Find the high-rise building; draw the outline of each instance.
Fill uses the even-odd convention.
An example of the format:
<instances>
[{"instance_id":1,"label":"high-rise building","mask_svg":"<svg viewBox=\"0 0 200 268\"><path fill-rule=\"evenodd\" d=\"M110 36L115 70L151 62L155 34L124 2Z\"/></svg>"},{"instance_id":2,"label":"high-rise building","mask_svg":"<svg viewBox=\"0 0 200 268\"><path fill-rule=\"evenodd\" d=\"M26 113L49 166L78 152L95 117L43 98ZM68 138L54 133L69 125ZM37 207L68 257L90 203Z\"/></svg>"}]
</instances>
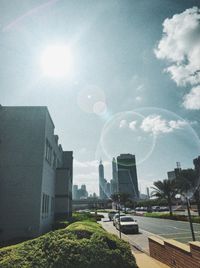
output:
<instances>
[{"instance_id":1,"label":"high-rise building","mask_svg":"<svg viewBox=\"0 0 200 268\"><path fill-rule=\"evenodd\" d=\"M112 173L111 188L111 194L114 194L118 192L118 178L117 167L117 163L115 158L113 158L112 163Z\"/></svg>"},{"instance_id":2,"label":"high-rise building","mask_svg":"<svg viewBox=\"0 0 200 268\"><path fill-rule=\"evenodd\" d=\"M197 174L197 185L196 186L199 190L200 193L200 156L197 157L197 158L193 160L194 168Z\"/></svg>"},{"instance_id":3,"label":"high-rise building","mask_svg":"<svg viewBox=\"0 0 200 268\"><path fill-rule=\"evenodd\" d=\"M102 161L103 160L100 160L99 167L99 195L100 199L107 199L107 197L105 189L106 181L104 177L104 167Z\"/></svg>"},{"instance_id":4,"label":"high-rise building","mask_svg":"<svg viewBox=\"0 0 200 268\"><path fill-rule=\"evenodd\" d=\"M20 237L35 237L51 229L55 216L64 215L71 216L72 206L71 201L72 195L73 157L71 151L63 151L61 145L58 144L58 136L54 134L54 124L46 107L5 107L1 106L0 109L0 209L0 240L4 241Z\"/></svg>"},{"instance_id":5,"label":"high-rise building","mask_svg":"<svg viewBox=\"0 0 200 268\"><path fill-rule=\"evenodd\" d=\"M136 166L136 162L135 155L129 154L119 154L121 155L117 157L117 161L118 187L118 191L122 193L127 193L129 194L131 199L134 200L139 199L138 183Z\"/></svg>"},{"instance_id":6,"label":"high-rise building","mask_svg":"<svg viewBox=\"0 0 200 268\"><path fill-rule=\"evenodd\" d=\"M150 198L150 194L149 187L146 187L147 198L149 199Z\"/></svg>"}]
</instances>

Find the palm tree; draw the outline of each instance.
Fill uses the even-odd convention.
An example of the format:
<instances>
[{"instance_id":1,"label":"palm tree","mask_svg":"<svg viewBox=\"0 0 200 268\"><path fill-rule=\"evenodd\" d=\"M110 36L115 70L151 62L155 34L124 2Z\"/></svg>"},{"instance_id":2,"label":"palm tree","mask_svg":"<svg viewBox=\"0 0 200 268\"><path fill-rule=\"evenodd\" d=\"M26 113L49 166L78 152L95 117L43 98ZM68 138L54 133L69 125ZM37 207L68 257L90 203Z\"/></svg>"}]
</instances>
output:
<instances>
[{"instance_id":1,"label":"palm tree","mask_svg":"<svg viewBox=\"0 0 200 268\"><path fill-rule=\"evenodd\" d=\"M189 192L192 194L197 206L198 215L200 216L200 193L198 188L197 187L198 181L198 177L196 171L192 169L184 169L179 172L176 179L177 187L178 190L180 194L186 194Z\"/></svg>"},{"instance_id":2,"label":"palm tree","mask_svg":"<svg viewBox=\"0 0 200 268\"><path fill-rule=\"evenodd\" d=\"M172 202L175 197L175 196L177 193L176 187L176 183L175 180L170 180L166 179L162 181L160 181L160 180L153 183L154 187L150 187L154 190L153 191L150 195L161 199L166 199L167 201L170 213L170 216L172 216Z\"/></svg>"}]
</instances>

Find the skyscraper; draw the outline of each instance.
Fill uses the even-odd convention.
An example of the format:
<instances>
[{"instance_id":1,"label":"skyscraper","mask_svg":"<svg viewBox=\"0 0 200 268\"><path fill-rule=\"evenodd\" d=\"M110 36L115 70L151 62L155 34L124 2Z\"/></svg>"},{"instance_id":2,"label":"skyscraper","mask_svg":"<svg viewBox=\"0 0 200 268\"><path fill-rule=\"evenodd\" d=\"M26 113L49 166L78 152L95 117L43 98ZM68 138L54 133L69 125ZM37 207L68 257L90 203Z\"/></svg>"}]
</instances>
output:
<instances>
[{"instance_id":1,"label":"skyscraper","mask_svg":"<svg viewBox=\"0 0 200 268\"><path fill-rule=\"evenodd\" d=\"M102 163L102 160L100 160L99 169L99 195L100 199L106 199L107 197L105 191L105 186L106 180L104 178L104 167Z\"/></svg>"},{"instance_id":2,"label":"skyscraper","mask_svg":"<svg viewBox=\"0 0 200 268\"><path fill-rule=\"evenodd\" d=\"M113 156L112 165L112 185L113 183L112 190L112 194L117 193L118 191L118 178L117 167L117 163L115 158Z\"/></svg>"},{"instance_id":3,"label":"skyscraper","mask_svg":"<svg viewBox=\"0 0 200 268\"><path fill-rule=\"evenodd\" d=\"M121 192L130 194L130 198L134 200L139 198L138 183L136 167L136 164L135 155L129 154L119 154L121 155L117 157L117 165L118 171L117 169L118 185L118 191Z\"/></svg>"}]
</instances>

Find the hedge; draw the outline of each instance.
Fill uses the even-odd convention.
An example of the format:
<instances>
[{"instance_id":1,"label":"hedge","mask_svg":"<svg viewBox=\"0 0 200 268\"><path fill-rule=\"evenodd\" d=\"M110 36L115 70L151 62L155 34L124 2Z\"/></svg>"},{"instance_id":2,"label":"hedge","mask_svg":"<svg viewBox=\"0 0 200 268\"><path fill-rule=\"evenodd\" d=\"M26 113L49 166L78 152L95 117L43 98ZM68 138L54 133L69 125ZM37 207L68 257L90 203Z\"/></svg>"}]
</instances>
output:
<instances>
[{"instance_id":1,"label":"hedge","mask_svg":"<svg viewBox=\"0 0 200 268\"><path fill-rule=\"evenodd\" d=\"M131 252L129 245L115 236L108 233L97 223L89 221L85 221L83 222L76 222L61 230L53 231L38 238L24 242L20 244L0 249L0 268L7 268L11 267L20 268L30 267L39 268L66 268L64 267L73 268L103 268L107 267L112 268L133 268L137 267L134 257Z\"/></svg>"}]
</instances>

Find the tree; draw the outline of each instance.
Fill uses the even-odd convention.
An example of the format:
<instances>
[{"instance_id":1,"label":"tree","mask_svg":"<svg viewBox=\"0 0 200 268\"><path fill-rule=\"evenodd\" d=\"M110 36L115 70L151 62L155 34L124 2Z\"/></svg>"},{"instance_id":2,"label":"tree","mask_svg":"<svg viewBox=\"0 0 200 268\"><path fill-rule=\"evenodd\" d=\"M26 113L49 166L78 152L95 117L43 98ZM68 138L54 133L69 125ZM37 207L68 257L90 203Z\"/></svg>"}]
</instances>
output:
<instances>
[{"instance_id":1,"label":"tree","mask_svg":"<svg viewBox=\"0 0 200 268\"><path fill-rule=\"evenodd\" d=\"M183 169L185 170L181 170L177 176L176 181L178 192L183 195L188 193L189 191L192 195L194 200L197 205L198 214L200 217L200 193L198 187L197 189L198 180L198 176L196 171L192 169Z\"/></svg>"},{"instance_id":2,"label":"tree","mask_svg":"<svg viewBox=\"0 0 200 268\"><path fill-rule=\"evenodd\" d=\"M122 193L118 193L112 194L110 198L111 198L113 202L118 203L120 202L121 205L124 205L126 211L126 206L130 199L130 194L123 192Z\"/></svg>"},{"instance_id":3,"label":"tree","mask_svg":"<svg viewBox=\"0 0 200 268\"><path fill-rule=\"evenodd\" d=\"M176 193L177 195L176 185L176 181L174 180L170 180L166 179L162 181L160 181L160 180L153 183L154 187L151 187L153 190L151 194L151 196L158 197L156 198L162 199L166 199L166 201L167 201L170 213L170 216L172 216L172 202L175 197Z\"/></svg>"},{"instance_id":4,"label":"tree","mask_svg":"<svg viewBox=\"0 0 200 268\"><path fill-rule=\"evenodd\" d=\"M123 206L124 205L125 212L126 212L126 208L128 203L130 199L130 194L129 193L121 192L123 193L119 193L120 198L120 202Z\"/></svg>"}]
</instances>

